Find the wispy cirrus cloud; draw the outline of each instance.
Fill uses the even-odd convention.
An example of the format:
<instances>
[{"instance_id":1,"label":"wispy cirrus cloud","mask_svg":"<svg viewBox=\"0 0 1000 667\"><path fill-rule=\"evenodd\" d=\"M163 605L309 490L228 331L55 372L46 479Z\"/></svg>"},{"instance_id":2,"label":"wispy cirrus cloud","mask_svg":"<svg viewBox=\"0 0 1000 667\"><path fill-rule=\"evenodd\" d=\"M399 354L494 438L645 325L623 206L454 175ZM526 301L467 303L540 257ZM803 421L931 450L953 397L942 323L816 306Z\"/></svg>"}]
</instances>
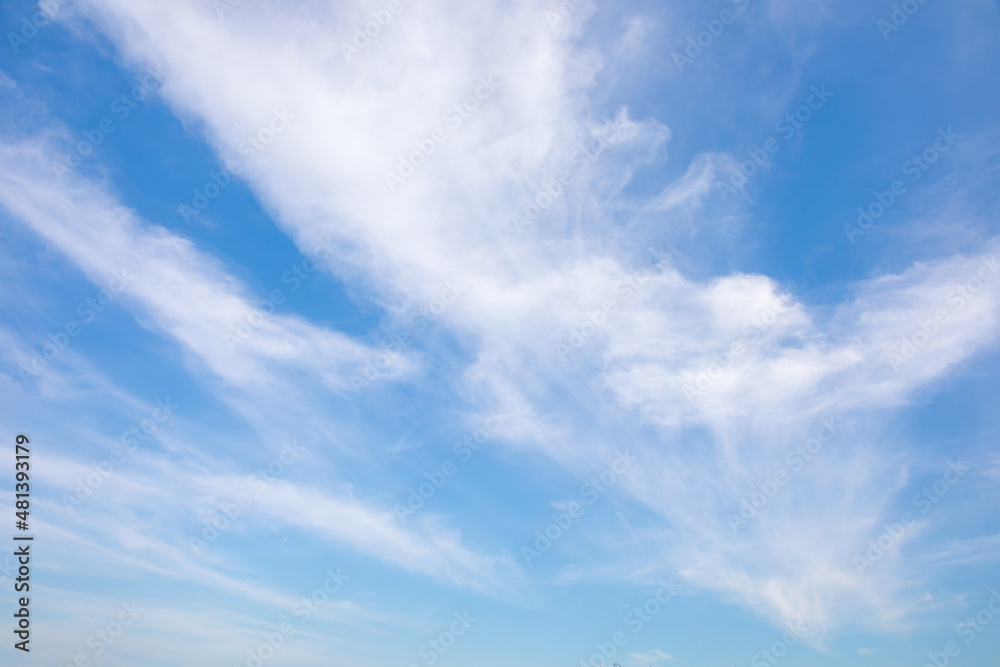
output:
<instances>
[{"instance_id":1,"label":"wispy cirrus cloud","mask_svg":"<svg viewBox=\"0 0 1000 667\"><path fill-rule=\"evenodd\" d=\"M248 8L227 21L216 40L199 40L210 18L195 4L91 2L88 10L136 63L155 62L171 72L162 93L177 112L203 120L207 138L223 158L234 151L241 134L279 98L299 113L297 123L245 176L288 234L304 249L316 234L333 234L344 244L336 274L363 282L371 298L401 313L429 299L449 276L461 275L471 289L441 320L468 344L467 369L451 381L472 394L518 407L522 429L513 436L578 475L608 452L600 438L586 438L592 385L611 392L600 407L642 419L661 434L639 444L647 472L624 490L661 517L680 546L665 550L665 560L705 586L731 593L777 621L807 617L820 633L850 617L853 606L891 607L893 600L853 595L862 584L848 574L850 549L863 541L901 486L891 481L897 453L858 445L837 453L837 474L811 491L811 502L773 506L773 522L733 544L721 519L737 488L823 416L835 413L848 422L873 419L873 409L902 406L993 341L996 332L997 294L992 282L914 362L894 370L888 360L902 337L915 335L932 305L991 255L947 257L857 284L848 300L833 307L809 307L791 295L788 311L772 326L746 343L744 355L692 406L683 390L743 333L750 319L789 292L767 276L736 273L706 280L687 277L668 264L604 326L570 371L588 377L588 388L571 387L554 351L569 329L582 323L658 239L651 231L629 238L615 223L616 202L638 169L659 157L647 147L665 142L670 132L656 121L625 120L627 133L576 178L523 236L510 234L508 201L533 198L579 146L597 140L604 125L590 115L584 100L604 57L573 46L566 33L548 28L540 5L477 5L475 18L494 25L491 35L468 36L460 27L472 20L467 6L415 7L365 53L365 65L348 67L296 17ZM486 72L503 82L496 93L391 196L385 196L382 173ZM639 207L669 225L676 210L697 210L714 169L727 158L702 155L658 197ZM708 494L704 514L683 502L695 489ZM296 35L282 62L272 54ZM853 500L848 507L840 501L846 484ZM886 572L883 593L897 586ZM709 445L700 452L687 443L703 440ZM435 83L430 95L416 80ZM252 94L239 82L255 80Z\"/></svg>"},{"instance_id":2,"label":"wispy cirrus cloud","mask_svg":"<svg viewBox=\"0 0 1000 667\"><path fill-rule=\"evenodd\" d=\"M911 244L881 268L818 291L773 257L797 254L801 235L817 232L830 201L798 202L781 238L760 231L779 226L780 207L717 198L715 186L800 98L824 25L850 26L862 20L827 2L754 4L694 65L700 72L679 72L657 42L676 44L716 25L703 7L630 8L621 21L595 2L409 3L350 59L341 45L382 10L311 2L245 3L223 18L204 1L86 0L56 18L79 35L97 28L126 68L164 71L157 99L185 125L185 140L211 148L211 163L198 176L246 156L248 138L259 137L278 108L295 119L242 166L239 178L268 217L309 258L322 242L330 259L318 263L389 330L395 349L325 325L327 311L260 313L260 300L219 245L193 241L122 205L110 181L53 172L52 127L37 134L10 132L0 148L0 203L14 220L97 287L122 268L133 276L114 302L141 325L118 340L152 333L183 359L200 414L180 414L98 490L79 517L67 517L53 501L47 535L70 555L112 578L117 570L195 587L271 610L286 606L297 571L277 573L255 545L295 545L316 557L350 557L387 579L401 575L446 586L416 595L424 606L442 606L467 593L483 602L522 603L544 587L613 581L621 589L669 569L722 603L733 602L779 626L793 624L814 647L845 628L911 629L917 588L940 572L992 559L993 535L940 534L952 510L923 518L890 546L884 565L859 574L852 559L896 517L921 475L933 475L949 448L899 429L893 418L933 394L995 348L1000 307L993 226L965 220L957 238L958 197L988 175L988 163L936 183L953 197L913 194L921 216L897 206L896 240ZM59 357L29 390L4 377L17 409L51 424L61 398L105 421L54 423L48 439L77 428L74 444L42 457L53 490L68 492L115 443L120 424L142 419L150 401L110 380L75 346ZM531 579L509 554L626 444L639 463L557 546ZM183 547L242 488L280 440L294 435L310 441L304 464L273 482L201 557ZM457 458L452 435L498 404L511 414L502 432L406 525L391 510L400 490L431 483ZM822 133L824 118L855 119L835 102L754 178L761 191ZM25 363L39 340L6 324L0 331L8 367ZM840 199L860 187L832 165L857 145L838 146L817 157ZM995 488L995 460L970 475L979 503ZM666 645L629 656L638 664L688 658ZM757 235L776 247L767 262L741 262ZM611 95L638 82L666 100ZM245 615L214 626L236 634L260 623ZM755 494L766 500L750 521L731 520ZM744 80L724 57L736 53L755 69ZM170 611L172 633L205 637ZM821 424L835 424L835 437L814 447ZM235 345L227 336L247 322L252 332ZM696 93L703 85L721 91L709 105ZM373 364L376 386L354 391ZM211 213L227 226L221 200ZM916 231L941 243L917 244Z\"/></svg>"}]
</instances>

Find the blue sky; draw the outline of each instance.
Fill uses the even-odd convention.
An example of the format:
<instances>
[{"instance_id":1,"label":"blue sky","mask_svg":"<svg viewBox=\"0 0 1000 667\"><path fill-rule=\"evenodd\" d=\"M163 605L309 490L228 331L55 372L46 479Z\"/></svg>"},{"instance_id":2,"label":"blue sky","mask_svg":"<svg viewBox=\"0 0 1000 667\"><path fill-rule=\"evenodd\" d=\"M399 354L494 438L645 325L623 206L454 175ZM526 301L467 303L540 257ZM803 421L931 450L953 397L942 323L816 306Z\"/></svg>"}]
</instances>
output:
<instances>
[{"instance_id":1,"label":"blue sky","mask_svg":"<svg viewBox=\"0 0 1000 667\"><path fill-rule=\"evenodd\" d=\"M32 437L33 651L0 646L3 664L198 665L611 665L659 667L990 664L998 649L1000 527L997 385L1000 315L998 3L981 0L884 2L801 0L690 2L282 2L58 0L4 3L0 75L1 384L3 433ZM12 555L2 563L4 609L14 606ZM0 508L14 514L12 486Z\"/></svg>"}]
</instances>

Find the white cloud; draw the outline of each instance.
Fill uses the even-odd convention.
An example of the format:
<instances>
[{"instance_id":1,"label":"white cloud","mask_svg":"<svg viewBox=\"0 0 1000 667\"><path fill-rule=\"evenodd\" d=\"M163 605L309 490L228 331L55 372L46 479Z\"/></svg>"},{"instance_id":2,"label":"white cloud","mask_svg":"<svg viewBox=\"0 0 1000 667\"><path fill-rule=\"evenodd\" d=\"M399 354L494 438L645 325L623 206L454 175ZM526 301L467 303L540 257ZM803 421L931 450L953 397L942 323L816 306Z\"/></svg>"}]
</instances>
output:
<instances>
[{"instance_id":1,"label":"white cloud","mask_svg":"<svg viewBox=\"0 0 1000 667\"><path fill-rule=\"evenodd\" d=\"M651 664L675 659L671 655L666 653L659 649L652 649L654 650L640 653L631 653L629 656L635 664Z\"/></svg>"},{"instance_id":2,"label":"white cloud","mask_svg":"<svg viewBox=\"0 0 1000 667\"><path fill-rule=\"evenodd\" d=\"M313 376L329 388L340 391L350 388L349 377L380 356L378 352L339 333L314 326L295 316L264 312L258 321L250 293L215 260L197 249L191 242L157 226L144 223L134 213L117 203L103 188L71 172L58 178L53 170L55 151L43 144L37 142L3 146L0 150L0 200L13 214L71 259L100 288L113 283L136 308L141 323L171 336L201 358L207 368L233 385L258 386L280 368L296 367ZM402 357L386 369L390 377L413 367ZM241 322L251 334L244 339L238 333Z\"/></svg>"},{"instance_id":3,"label":"white cloud","mask_svg":"<svg viewBox=\"0 0 1000 667\"><path fill-rule=\"evenodd\" d=\"M999 282L990 282L904 364L894 369L887 356L939 309L948 309L952 286L976 272L982 257L950 257L857 284L853 299L832 310L807 306L790 294L787 310L747 342L735 364L690 403L683 393L718 356L745 337L745 325L788 291L766 276L737 274L696 281L668 264L615 310L567 365L560 362L556 348L616 291L617 282L636 271L655 235L618 224L616 199L633 172L655 158L670 132L656 121L630 121L622 139L580 170L521 235L510 226L511 202L537 201L546 178L573 164L574 154L607 130L604 120L590 116L587 96L604 56L577 49L545 20L543 2L413 5L355 62L346 62L330 35L348 35L352 24L320 15L316 24L273 6L244 6L220 25L204 3L90 0L90 11L135 64L155 63L168 71L162 94L179 116L198 118L221 157L233 157L246 134L257 130L276 105L292 109L296 121L248 168L246 179L282 228L305 250L319 237L333 234L342 244L338 275L363 285L370 297L400 315L435 298L444 282L458 276L471 287L441 318L475 355L457 384L487 405L499 399L517 410L523 429L513 435L579 474L614 449L616 428L602 434L589 429L592 404L656 427L660 435L637 443L644 471L622 487L661 518L648 529L669 563L700 585L730 594L776 621L803 619L819 634L867 609L880 623L895 623L901 577L885 568L862 581L851 569L851 557L875 527L898 489L896 448L878 447L855 430L855 440L831 453L825 474L775 502L768 519L735 540L721 517L786 448L804 441L818 420L832 415L850 424L869 423L875 410L903 405L996 339ZM256 353L267 359L291 358L308 367L317 349L334 358L324 379L363 353L343 337L285 318L285 330L255 344ZM202 301L237 315L243 303L234 295L224 300L179 281L186 298L145 297L160 305L160 322L229 377L245 380L182 310ZM444 121L446 110L466 99L483 75L496 75L499 87L391 194L383 175ZM666 226L678 210L697 209L719 158L705 156L641 210L660 214ZM146 241L157 253L188 256L189 248L178 240L152 237ZM55 242L70 247L69 230L51 226L42 230ZM302 345L285 348L288 332ZM307 520L331 532L317 516Z\"/></svg>"}]
</instances>

